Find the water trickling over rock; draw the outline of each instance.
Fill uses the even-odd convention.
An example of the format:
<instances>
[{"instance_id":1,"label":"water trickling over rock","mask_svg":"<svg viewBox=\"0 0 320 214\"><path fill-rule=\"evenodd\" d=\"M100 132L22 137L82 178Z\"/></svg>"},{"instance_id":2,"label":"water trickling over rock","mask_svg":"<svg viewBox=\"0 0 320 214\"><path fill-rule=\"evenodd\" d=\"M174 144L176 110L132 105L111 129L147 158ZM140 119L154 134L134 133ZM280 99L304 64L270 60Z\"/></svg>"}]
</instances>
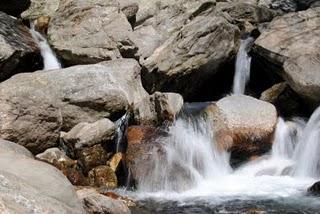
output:
<instances>
[{"instance_id":1,"label":"water trickling over rock","mask_svg":"<svg viewBox=\"0 0 320 214\"><path fill-rule=\"evenodd\" d=\"M240 47L237 56L236 60L235 73L233 85L233 93L236 94L244 94L246 85L248 82L250 78L251 58L252 57L248 55L248 53L253 43L254 39L255 38L249 37L246 39L241 40Z\"/></svg>"},{"instance_id":2,"label":"water trickling over rock","mask_svg":"<svg viewBox=\"0 0 320 214\"><path fill-rule=\"evenodd\" d=\"M35 25L31 24L31 28L30 30L31 34L38 45L41 51L41 54L43 59L43 63L44 65L43 70L61 69L61 65L55 54L51 48L48 42L44 36L40 33L36 31L34 26Z\"/></svg>"}]
</instances>

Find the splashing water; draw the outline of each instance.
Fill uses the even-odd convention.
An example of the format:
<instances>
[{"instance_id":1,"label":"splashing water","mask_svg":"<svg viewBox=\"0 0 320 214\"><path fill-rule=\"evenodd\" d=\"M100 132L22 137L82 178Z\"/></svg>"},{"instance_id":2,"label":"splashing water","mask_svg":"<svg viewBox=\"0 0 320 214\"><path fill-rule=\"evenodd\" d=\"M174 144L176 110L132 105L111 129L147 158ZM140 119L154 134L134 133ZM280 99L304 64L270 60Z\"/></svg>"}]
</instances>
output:
<instances>
[{"instance_id":1,"label":"splashing water","mask_svg":"<svg viewBox=\"0 0 320 214\"><path fill-rule=\"evenodd\" d=\"M30 31L32 36L38 45L40 49L42 58L43 58L44 67L43 70L61 69L61 65L55 54L48 43L45 37L35 30L34 24L31 24L31 28Z\"/></svg>"},{"instance_id":2,"label":"splashing water","mask_svg":"<svg viewBox=\"0 0 320 214\"><path fill-rule=\"evenodd\" d=\"M254 38L250 37L246 38L248 39L241 40L240 47L237 56L236 60L235 73L233 85L233 93L236 94L244 94L246 85L250 78L251 61L251 57L248 54L254 40Z\"/></svg>"},{"instance_id":3,"label":"splashing water","mask_svg":"<svg viewBox=\"0 0 320 214\"><path fill-rule=\"evenodd\" d=\"M231 197L235 198L258 197L270 198L300 196L304 195L307 188L320 178L320 170L319 166L320 162L320 107L313 114L307 124L301 119L296 119L286 122L281 118L279 118L276 130L273 147L271 152L253 161L251 161L234 170L229 166L229 154L219 149L213 140L212 124L202 118L194 119L195 120L179 118L169 130L170 137L162 141L164 152L160 154L154 153L153 166L145 175L138 179L138 190L140 198L159 197L169 199L203 197Z\"/></svg>"}]
</instances>

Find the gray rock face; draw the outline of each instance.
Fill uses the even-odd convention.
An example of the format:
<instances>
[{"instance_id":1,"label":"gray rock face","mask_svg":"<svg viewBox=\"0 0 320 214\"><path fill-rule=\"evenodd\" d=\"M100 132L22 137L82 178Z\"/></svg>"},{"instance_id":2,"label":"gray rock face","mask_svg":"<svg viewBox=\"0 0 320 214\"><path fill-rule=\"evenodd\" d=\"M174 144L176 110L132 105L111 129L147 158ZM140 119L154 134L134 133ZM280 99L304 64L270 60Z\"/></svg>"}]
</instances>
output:
<instances>
[{"instance_id":1,"label":"gray rock face","mask_svg":"<svg viewBox=\"0 0 320 214\"><path fill-rule=\"evenodd\" d=\"M284 67L285 76L288 82L295 91L302 96L313 103L320 103L320 50L318 55L304 55L296 57L290 59L285 62Z\"/></svg>"},{"instance_id":2,"label":"gray rock face","mask_svg":"<svg viewBox=\"0 0 320 214\"><path fill-rule=\"evenodd\" d=\"M220 147L230 151L233 157L242 160L254 155L258 155L266 152L271 148L273 136L277 122L277 112L275 107L271 104L248 96L240 95L235 95L227 97L220 100L216 103L208 107L205 111L209 119L213 120L215 136Z\"/></svg>"},{"instance_id":3,"label":"gray rock face","mask_svg":"<svg viewBox=\"0 0 320 214\"><path fill-rule=\"evenodd\" d=\"M0 44L1 48L0 53L0 82L9 78L13 75L17 73L24 72L30 72L41 68L41 58L40 51L37 45L33 40L28 28L21 23L17 20L2 12L0 12Z\"/></svg>"},{"instance_id":4,"label":"gray rock face","mask_svg":"<svg viewBox=\"0 0 320 214\"><path fill-rule=\"evenodd\" d=\"M178 32L172 36L162 45L155 50L153 54L142 63L145 69L143 76L145 86L150 92L159 91L169 91L181 93L184 97L191 96L197 87L202 81L216 73L218 67L230 59L235 53L237 45L238 31L236 27L228 23L224 18L211 15L206 16L198 16L193 19ZM189 83L192 78L192 84Z\"/></svg>"},{"instance_id":5,"label":"gray rock face","mask_svg":"<svg viewBox=\"0 0 320 214\"><path fill-rule=\"evenodd\" d=\"M7 152L7 149L2 146L6 144L12 149L13 145L7 142L2 141L0 151L0 209L1 213L9 212L20 213L83 213L82 207L71 184L64 175L52 166L42 162L34 160L33 158L25 155L24 148L18 145L15 145L15 152Z\"/></svg>"},{"instance_id":6,"label":"gray rock face","mask_svg":"<svg viewBox=\"0 0 320 214\"><path fill-rule=\"evenodd\" d=\"M307 109L305 109L303 100L302 100L296 92L294 92L288 84L284 82L283 82L273 86L262 93L260 99L264 101L272 103L277 109L277 110L282 117L292 117L292 115L298 116L303 116L306 111L307 113Z\"/></svg>"},{"instance_id":7,"label":"gray rock face","mask_svg":"<svg viewBox=\"0 0 320 214\"><path fill-rule=\"evenodd\" d=\"M113 140L115 136L116 127L114 123L108 119L106 118L97 121L93 123L80 123L78 124L67 133L62 136L62 138L66 144L73 144L69 146L71 146L75 149L79 150L85 147L90 147L97 144L100 144L107 141Z\"/></svg>"},{"instance_id":8,"label":"gray rock face","mask_svg":"<svg viewBox=\"0 0 320 214\"><path fill-rule=\"evenodd\" d=\"M32 153L25 148L12 142L0 139L0 154L3 154L12 153L16 154L20 156L24 156L29 158L33 158L33 157Z\"/></svg>"},{"instance_id":9,"label":"gray rock face","mask_svg":"<svg viewBox=\"0 0 320 214\"><path fill-rule=\"evenodd\" d=\"M96 63L102 61L120 58L123 56L132 56L135 51L135 47L129 38L130 33L132 33L132 28L125 15L119 8L118 2L114 1L93 1L95 2L81 0L83 1L72 0L61 3L54 17L50 23L48 31L49 40L59 56L68 64L83 64Z\"/></svg>"},{"instance_id":10,"label":"gray rock face","mask_svg":"<svg viewBox=\"0 0 320 214\"><path fill-rule=\"evenodd\" d=\"M29 8L21 14L21 16L23 19L34 20L42 16L50 17L52 18L57 10L59 6L60 0L31 0L31 3Z\"/></svg>"},{"instance_id":11,"label":"gray rock face","mask_svg":"<svg viewBox=\"0 0 320 214\"><path fill-rule=\"evenodd\" d=\"M33 73L17 75L10 79L0 84L0 136L4 139L8 139L25 146L34 153L38 153L43 151L48 148L56 146L59 136L60 131L68 131L77 124L81 122L94 122L102 118L118 117L124 113L130 104L133 106L148 95L142 86L140 78L140 67L135 60L117 60L100 64L77 66L59 70L53 70L46 72L41 71Z\"/></svg>"},{"instance_id":12,"label":"gray rock face","mask_svg":"<svg viewBox=\"0 0 320 214\"><path fill-rule=\"evenodd\" d=\"M136 123L142 125L159 125L165 122L173 122L173 121L181 110L183 105L183 99L181 95L174 93L167 93L155 92L154 94L146 98L136 105L136 107L134 110L134 118Z\"/></svg>"},{"instance_id":13,"label":"gray rock face","mask_svg":"<svg viewBox=\"0 0 320 214\"><path fill-rule=\"evenodd\" d=\"M30 0L2 0L0 3L0 11L2 11L10 15L17 16L19 16L22 12L28 8L30 4Z\"/></svg>"},{"instance_id":14,"label":"gray rock face","mask_svg":"<svg viewBox=\"0 0 320 214\"><path fill-rule=\"evenodd\" d=\"M129 214L131 213L129 209L123 201L117 200L111 198L98 193L98 192L93 189L86 188L88 189L81 189L77 191L78 196L83 203L86 213L91 214L101 213L116 214Z\"/></svg>"},{"instance_id":15,"label":"gray rock face","mask_svg":"<svg viewBox=\"0 0 320 214\"><path fill-rule=\"evenodd\" d=\"M298 8L298 4L297 0L260 0L259 3L259 5L268 7L273 9L285 11L283 12L293 12L297 10Z\"/></svg>"},{"instance_id":16,"label":"gray rock face","mask_svg":"<svg viewBox=\"0 0 320 214\"><path fill-rule=\"evenodd\" d=\"M280 73L288 82L293 89L300 95L308 98L316 102L320 100L318 90L314 87L318 80L317 66L319 58L316 56L320 54L320 37L318 36L320 32L320 8L316 8L294 13L290 13L278 18L271 22L269 26L255 42L253 49L255 54L271 64L281 68Z\"/></svg>"}]
</instances>

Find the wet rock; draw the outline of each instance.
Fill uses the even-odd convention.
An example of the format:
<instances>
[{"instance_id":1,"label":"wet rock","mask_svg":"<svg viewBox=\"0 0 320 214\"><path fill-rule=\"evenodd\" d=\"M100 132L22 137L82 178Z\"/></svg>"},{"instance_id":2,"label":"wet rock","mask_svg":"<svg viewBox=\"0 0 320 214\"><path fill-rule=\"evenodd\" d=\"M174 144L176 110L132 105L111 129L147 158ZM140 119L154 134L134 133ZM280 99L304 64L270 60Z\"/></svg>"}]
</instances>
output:
<instances>
[{"instance_id":1,"label":"wet rock","mask_svg":"<svg viewBox=\"0 0 320 214\"><path fill-rule=\"evenodd\" d=\"M320 196L320 182L318 182L314 183L311 187L309 187L307 191L308 191L309 194L316 196Z\"/></svg>"},{"instance_id":2,"label":"wet rock","mask_svg":"<svg viewBox=\"0 0 320 214\"><path fill-rule=\"evenodd\" d=\"M77 157L80 165L84 172L87 173L92 169L97 166L101 165L105 165L107 164L107 160L111 157L111 154L107 152L105 148L100 144L98 144L91 147L85 148L77 152Z\"/></svg>"},{"instance_id":3,"label":"wet rock","mask_svg":"<svg viewBox=\"0 0 320 214\"><path fill-rule=\"evenodd\" d=\"M166 42L156 49L152 55L142 62L144 69L143 77L144 85L149 92L162 91L169 91L181 93L185 99L187 97L192 97L200 84L207 78L212 77L217 71L218 67L224 64L234 56L237 49L238 29L224 18L210 14L206 16L196 16L178 32L172 35ZM192 79L192 84L189 83Z\"/></svg>"},{"instance_id":4,"label":"wet rock","mask_svg":"<svg viewBox=\"0 0 320 214\"><path fill-rule=\"evenodd\" d=\"M64 61L67 65L84 64L90 64L102 61L111 60L123 57L132 57L136 51L136 47L129 38L132 32L132 28L125 15L119 8L119 3L115 1L97 1L93 3L92 2L72 0L61 3L55 15L50 23L48 31L49 40L56 52Z\"/></svg>"},{"instance_id":5,"label":"wet rock","mask_svg":"<svg viewBox=\"0 0 320 214\"><path fill-rule=\"evenodd\" d=\"M152 158L154 153L162 152L160 144L161 137L165 137L166 133L163 131L154 127L148 126L129 126L127 136L128 140L128 144L125 158L126 164L130 172L130 178L133 185L135 180L145 174L144 172L149 171L151 166L149 163Z\"/></svg>"},{"instance_id":6,"label":"wet rock","mask_svg":"<svg viewBox=\"0 0 320 214\"><path fill-rule=\"evenodd\" d=\"M40 154L36 155L37 159L47 163L51 164L60 170L69 180L73 185L86 185L86 181L84 176L82 172L78 169L77 165L77 161L70 158L62 151L58 148L51 148Z\"/></svg>"},{"instance_id":7,"label":"wet rock","mask_svg":"<svg viewBox=\"0 0 320 214\"><path fill-rule=\"evenodd\" d=\"M141 101L141 102L137 104L134 110L134 118L136 123L142 125L160 125L166 122L173 122L176 117L181 110L183 105L183 100L182 96L176 93L167 93L155 92L155 93Z\"/></svg>"},{"instance_id":8,"label":"wet rock","mask_svg":"<svg viewBox=\"0 0 320 214\"><path fill-rule=\"evenodd\" d=\"M123 201L111 198L104 195L98 193L95 189L88 188L85 188L77 190L77 194L80 200L82 201L84 208L88 214L102 214L106 213L111 214L129 214L131 213L129 209Z\"/></svg>"},{"instance_id":9,"label":"wet rock","mask_svg":"<svg viewBox=\"0 0 320 214\"><path fill-rule=\"evenodd\" d=\"M30 6L30 0L1 0L0 5L0 11L2 11L10 15L18 17L24 11Z\"/></svg>"},{"instance_id":10,"label":"wet rock","mask_svg":"<svg viewBox=\"0 0 320 214\"><path fill-rule=\"evenodd\" d=\"M7 152L8 149L4 148L4 153L1 146L0 165L0 204L4 205L0 207L0 211L2 209L22 213L27 213L38 209L39 212L60 213L82 213L83 211L79 201L71 184L63 174L57 169L50 165L33 159L20 152L24 150L24 148L14 150L19 152ZM25 199L25 203L21 203L20 198ZM15 145L15 147L19 147L19 145Z\"/></svg>"},{"instance_id":11,"label":"wet rock","mask_svg":"<svg viewBox=\"0 0 320 214\"><path fill-rule=\"evenodd\" d=\"M116 127L114 123L108 119L104 118L93 123L88 123L84 122L78 124L68 132L61 135L61 137L63 140L66 146L70 148L72 150L80 150L83 148L87 147L91 147L97 144L100 144L105 143L114 139L115 135Z\"/></svg>"},{"instance_id":12,"label":"wet rock","mask_svg":"<svg viewBox=\"0 0 320 214\"><path fill-rule=\"evenodd\" d=\"M320 23L320 8L316 8L294 13L289 13L272 21L269 26L257 39L253 48L254 55L253 56L263 63L267 68L280 74L289 84L291 88L299 94L299 95L315 102L319 102L319 94L315 88L317 84L317 72L311 72L311 69L317 68L318 58L320 47L320 37L316 35L320 33L319 21Z\"/></svg>"},{"instance_id":13,"label":"wet rock","mask_svg":"<svg viewBox=\"0 0 320 214\"><path fill-rule=\"evenodd\" d=\"M0 137L4 139L10 140L25 146L34 153L40 153L51 147L56 147L61 131L69 130L77 124L81 122L86 122L91 123L103 118L110 118L117 119L125 112L129 105L133 106L148 95L142 86L140 76L140 67L136 61L131 59L117 60L94 65L87 65L77 66L59 70L52 70L48 72L41 71L33 73L15 75L14 77L0 84Z\"/></svg>"},{"instance_id":14,"label":"wet rock","mask_svg":"<svg viewBox=\"0 0 320 214\"><path fill-rule=\"evenodd\" d=\"M31 72L42 68L42 60L39 49L37 45L34 41L30 33L28 28L24 26L21 22L14 18L0 11L0 44L1 48L0 55L0 82L5 80L9 78L15 74L23 72Z\"/></svg>"},{"instance_id":15,"label":"wet rock","mask_svg":"<svg viewBox=\"0 0 320 214\"><path fill-rule=\"evenodd\" d=\"M272 145L273 136L277 122L277 112L275 107L271 104L248 96L240 95L234 95L232 96L226 97L207 107L205 111L209 119L213 120L215 136L217 142L220 148L230 151L233 163L238 163L241 161L246 160L252 156L260 155L269 151Z\"/></svg>"},{"instance_id":16,"label":"wet rock","mask_svg":"<svg viewBox=\"0 0 320 214\"><path fill-rule=\"evenodd\" d=\"M112 189L117 187L118 183L117 181L117 177L115 173L110 167L106 166L98 166L90 171L88 174L89 182L91 186L104 187L106 187Z\"/></svg>"},{"instance_id":17,"label":"wet rock","mask_svg":"<svg viewBox=\"0 0 320 214\"><path fill-rule=\"evenodd\" d=\"M111 169L115 172L116 172L120 164L123 159L123 154L121 153L117 153L109 160L108 164Z\"/></svg>"},{"instance_id":18,"label":"wet rock","mask_svg":"<svg viewBox=\"0 0 320 214\"><path fill-rule=\"evenodd\" d=\"M290 117L293 115L298 116L298 115L302 116L307 112L304 106L303 105L303 101L290 87L287 83L283 82L275 85L265 91L261 94L260 100L262 100L271 103L276 107L279 114L284 117Z\"/></svg>"}]
</instances>

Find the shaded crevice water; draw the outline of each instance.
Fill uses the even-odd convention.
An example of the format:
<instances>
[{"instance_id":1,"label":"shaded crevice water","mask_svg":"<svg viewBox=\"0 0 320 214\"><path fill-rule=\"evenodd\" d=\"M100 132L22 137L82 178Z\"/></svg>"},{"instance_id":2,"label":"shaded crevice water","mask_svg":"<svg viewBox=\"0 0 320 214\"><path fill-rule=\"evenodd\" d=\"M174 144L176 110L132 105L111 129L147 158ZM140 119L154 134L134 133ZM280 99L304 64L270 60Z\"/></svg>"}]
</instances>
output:
<instances>
[{"instance_id":1,"label":"shaded crevice water","mask_svg":"<svg viewBox=\"0 0 320 214\"><path fill-rule=\"evenodd\" d=\"M200 116L179 118L169 130L169 137L162 141L164 153L153 153L152 166L150 170L146 170L145 174L138 179L138 187L137 196L143 198L164 198L172 200L200 197L210 197L214 201L222 199L231 200L235 198L243 200L259 197L264 199L273 198L304 197L307 188L320 178L319 158L320 144L320 107L314 113L308 122L298 118L291 121L285 121L279 117L272 149L269 153L257 159L244 164L238 168L232 169L229 163L229 154L219 148L214 139L212 130L214 125Z\"/></svg>"},{"instance_id":2,"label":"shaded crevice water","mask_svg":"<svg viewBox=\"0 0 320 214\"><path fill-rule=\"evenodd\" d=\"M43 59L43 63L44 65L43 70L50 70L57 69L61 69L62 67L60 63L55 54L51 48L46 38L40 33L36 31L33 23L30 24L31 27L30 32L34 40L35 40L39 47L41 52L41 55Z\"/></svg>"},{"instance_id":3,"label":"shaded crevice water","mask_svg":"<svg viewBox=\"0 0 320 214\"><path fill-rule=\"evenodd\" d=\"M245 88L250 78L251 62L251 56L248 54L252 46L255 39L253 37L249 37L240 41L240 45L236 60L235 71L234 79L233 84L233 88L232 90L233 94L244 94L245 92Z\"/></svg>"},{"instance_id":4,"label":"shaded crevice water","mask_svg":"<svg viewBox=\"0 0 320 214\"><path fill-rule=\"evenodd\" d=\"M126 135L125 135L128 125L129 118L129 114L127 113L125 113L121 118L116 121L116 127L117 125L116 134L116 140L115 138L116 146L116 153L124 151L123 150L123 143L125 140Z\"/></svg>"}]
</instances>

